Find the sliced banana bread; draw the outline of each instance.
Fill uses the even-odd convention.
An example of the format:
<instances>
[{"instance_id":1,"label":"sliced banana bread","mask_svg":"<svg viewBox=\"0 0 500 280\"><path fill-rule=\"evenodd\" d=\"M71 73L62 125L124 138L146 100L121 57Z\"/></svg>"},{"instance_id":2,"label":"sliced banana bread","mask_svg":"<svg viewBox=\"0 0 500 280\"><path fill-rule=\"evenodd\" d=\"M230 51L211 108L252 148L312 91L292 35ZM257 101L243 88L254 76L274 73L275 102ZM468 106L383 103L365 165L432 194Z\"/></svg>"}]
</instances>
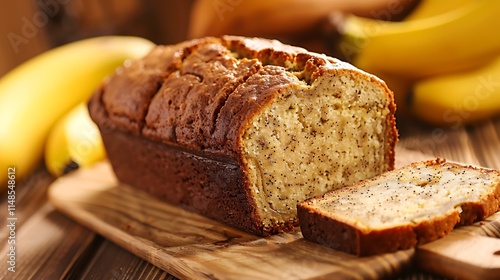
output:
<instances>
[{"instance_id":1,"label":"sliced banana bread","mask_svg":"<svg viewBox=\"0 0 500 280\"><path fill-rule=\"evenodd\" d=\"M298 216L303 238L329 246L335 249L362 256L391 252L409 248L438 239L446 235L457 225L466 225L485 218L500 210L500 171L449 163L442 159L415 163L354 184L298 203Z\"/></svg>"},{"instance_id":2,"label":"sliced banana bread","mask_svg":"<svg viewBox=\"0 0 500 280\"><path fill-rule=\"evenodd\" d=\"M101 130L108 157L118 178L123 182L145 190L159 198L262 236L290 229L297 224L296 202L376 175L394 168L394 148L397 138L394 115L395 107L392 93L380 79L333 58L265 39L226 36L219 38L201 38L170 46L159 46L143 59L130 62L116 72L93 97L89 105L91 116Z\"/></svg>"}]
</instances>

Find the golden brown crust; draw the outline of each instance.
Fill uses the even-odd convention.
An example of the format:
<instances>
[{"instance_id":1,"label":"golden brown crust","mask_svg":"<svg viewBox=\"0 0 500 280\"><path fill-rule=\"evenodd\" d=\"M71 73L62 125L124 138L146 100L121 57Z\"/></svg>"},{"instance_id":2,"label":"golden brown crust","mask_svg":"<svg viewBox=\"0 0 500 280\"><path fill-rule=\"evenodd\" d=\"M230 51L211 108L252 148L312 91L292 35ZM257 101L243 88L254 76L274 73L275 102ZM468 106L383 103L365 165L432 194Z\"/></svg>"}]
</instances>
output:
<instances>
[{"instance_id":1,"label":"golden brown crust","mask_svg":"<svg viewBox=\"0 0 500 280\"><path fill-rule=\"evenodd\" d=\"M91 99L89 106L91 116L101 130L108 152L108 156L118 177L123 181L157 194L170 202L193 208L202 200L213 201L215 192L225 197L226 205L220 205L217 211L199 208L194 209L200 213L260 235L265 235L290 229L298 221L292 220L276 224L272 227L265 227L260 220L245 173L240 141L250 119L279 95L282 89L302 83L309 85L329 72L339 75L351 74L383 88L390 100L389 113L386 118L385 143L386 170L394 168L394 149L397 138L394 115L395 108L392 93L381 80L350 65L326 56L309 52L303 49L282 44L277 41L229 36L218 38L207 37L184 42L171 46L159 46L141 60L134 61L118 70ZM221 178L208 178L201 174L190 174L192 179L186 179L184 171L167 168L170 172L179 173L183 180L199 184L189 190L181 188L182 181L169 190L159 183L158 177L168 181L173 179L154 168L145 168L144 162L151 157L156 157L152 161L161 166L179 166L190 165L194 173L207 169L205 158L220 163L220 168L212 171ZM128 141L138 144L128 156L121 154L120 149L125 149L122 141L126 134L130 137ZM235 200L231 200L227 190L229 186L219 186L225 180L233 183L231 187L240 189ZM185 160L178 156L173 162L166 154L177 153L186 152L200 161ZM123 164L134 159L130 154L141 157L140 151L146 153L137 164ZM226 175L225 170L235 165L240 169ZM151 154L155 150L163 150L165 146L173 151ZM239 217L229 214L241 208ZM151 182L150 187L140 182Z\"/></svg>"},{"instance_id":2,"label":"golden brown crust","mask_svg":"<svg viewBox=\"0 0 500 280\"><path fill-rule=\"evenodd\" d=\"M365 256L390 252L412 248L419 244L424 244L445 236L455 227L461 225L468 225L484 219L500 210L500 171L449 163L445 159L438 158L424 162L416 162L406 167L406 171L424 166L436 167L443 166L477 172L478 176L491 175L496 178L496 182L489 186L488 194L482 195L477 201L467 201L458 205L462 211L449 211L445 213L437 213L418 223L402 223L391 227L366 229L350 222L342 217L349 214L337 214L314 206L317 202L331 199L336 192L353 193L351 190L369 187L370 182L382 178L387 178L400 170L395 170L370 179L365 180L343 189L334 191L299 202L297 206L299 221L304 238L343 251L360 256ZM405 205L410 206L419 202L410 199ZM383 201L382 193L377 201ZM353 212L358 210L352 209Z\"/></svg>"}]
</instances>

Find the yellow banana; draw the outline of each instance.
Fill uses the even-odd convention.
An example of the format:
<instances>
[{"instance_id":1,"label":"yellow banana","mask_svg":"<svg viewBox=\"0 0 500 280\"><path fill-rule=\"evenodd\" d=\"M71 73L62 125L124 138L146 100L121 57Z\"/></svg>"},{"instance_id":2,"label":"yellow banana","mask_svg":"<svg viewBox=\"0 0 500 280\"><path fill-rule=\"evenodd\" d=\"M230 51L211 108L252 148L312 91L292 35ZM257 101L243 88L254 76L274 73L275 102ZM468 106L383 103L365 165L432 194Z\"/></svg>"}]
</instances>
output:
<instances>
[{"instance_id":1,"label":"yellow banana","mask_svg":"<svg viewBox=\"0 0 500 280\"><path fill-rule=\"evenodd\" d=\"M45 148L45 164L50 173L55 176L60 176L75 168L89 166L105 158L105 151L97 125L91 120L86 103L81 103L56 123L49 133Z\"/></svg>"},{"instance_id":2,"label":"yellow banana","mask_svg":"<svg viewBox=\"0 0 500 280\"><path fill-rule=\"evenodd\" d=\"M397 22L386 22L352 16L347 17L344 27L344 39L339 45L339 49L347 58L352 57L351 62L360 68L377 75L380 73L395 74L413 79L418 79L446 73L474 68L485 64L500 51L500 36L495 36L495 28L500 25L500 18L498 14L500 7L500 1L490 0L479 0L464 4L448 12L422 19Z\"/></svg>"},{"instance_id":3,"label":"yellow banana","mask_svg":"<svg viewBox=\"0 0 500 280\"><path fill-rule=\"evenodd\" d=\"M56 121L75 106L89 97L106 76L110 74L127 59L141 57L151 50L154 44L146 39L135 37L108 36L82 40L52 49L24 63L0 79L0 170L6 171L9 166L16 167L17 178L21 179L31 171L41 161L47 134ZM0 176L0 189L5 186L6 176Z\"/></svg>"},{"instance_id":4,"label":"yellow banana","mask_svg":"<svg viewBox=\"0 0 500 280\"><path fill-rule=\"evenodd\" d=\"M494 60L483 67L458 73L434 77L417 82L414 86L410 102L411 110L417 117L433 125L448 126L458 126L484 120L492 117L500 113L500 54Z\"/></svg>"},{"instance_id":5,"label":"yellow banana","mask_svg":"<svg viewBox=\"0 0 500 280\"><path fill-rule=\"evenodd\" d=\"M404 19L404 21L407 21L420 19L427 18L439 15L448 12L454 8L461 6L472 2L476 0L437 0L439 1L433 0L420 0L416 6Z\"/></svg>"}]
</instances>

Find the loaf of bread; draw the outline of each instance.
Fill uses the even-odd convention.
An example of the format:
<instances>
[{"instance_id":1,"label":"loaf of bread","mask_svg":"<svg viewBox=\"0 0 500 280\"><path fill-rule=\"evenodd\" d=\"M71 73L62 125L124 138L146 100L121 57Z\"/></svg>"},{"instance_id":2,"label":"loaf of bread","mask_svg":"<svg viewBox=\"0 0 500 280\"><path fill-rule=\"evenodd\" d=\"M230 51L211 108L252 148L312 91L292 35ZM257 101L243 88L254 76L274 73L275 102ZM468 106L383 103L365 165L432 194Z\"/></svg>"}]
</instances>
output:
<instances>
[{"instance_id":1,"label":"loaf of bread","mask_svg":"<svg viewBox=\"0 0 500 280\"><path fill-rule=\"evenodd\" d=\"M298 203L298 215L303 238L343 251L361 256L365 256L412 248L445 236L457 225L466 225L485 218L500 210L500 171L478 168L449 163L442 159L437 159L432 161L418 162L322 195Z\"/></svg>"},{"instance_id":2,"label":"loaf of bread","mask_svg":"<svg viewBox=\"0 0 500 280\"><path fill-rule=\"evenodd\" d=\"M288 230L297 225L296 202L394 169L394 149L397 138L394 115L395 107L392 93L380 79L335 59L270 40L225 36L226 37L196 39L169 46L158 46L142 59L127 63L108 79L94 95L89 103L90 116L99 126L110 162L119 180L148 192L161 199L247 231L263 236Z\"/></svg>"}]
</instances>

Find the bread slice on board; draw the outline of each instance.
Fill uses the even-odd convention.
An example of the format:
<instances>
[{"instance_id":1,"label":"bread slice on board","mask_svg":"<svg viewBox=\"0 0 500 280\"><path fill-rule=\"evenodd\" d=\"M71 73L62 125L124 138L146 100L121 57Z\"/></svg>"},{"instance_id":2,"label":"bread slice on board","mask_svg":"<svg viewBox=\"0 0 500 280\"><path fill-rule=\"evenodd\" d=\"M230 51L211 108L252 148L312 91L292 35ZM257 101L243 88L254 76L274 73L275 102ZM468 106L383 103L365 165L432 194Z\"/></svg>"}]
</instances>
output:
<instances>
[{"instance_id":1,"label":"bread slice on board","mask_svg":"<svg viewBox=\"0 0 500 280\"><path fill-rule=\"evenodd\" d=\"M364 256L391 252L411 248L441 238L450 232L456 225L465 225L486 218L500 209L500 171L450 163L440 158L428 161L417 162L396 170L390 171L378 176L298 203L298 216L303 238L343 251L360 256Z\"/></svg>"}]
</instances>

